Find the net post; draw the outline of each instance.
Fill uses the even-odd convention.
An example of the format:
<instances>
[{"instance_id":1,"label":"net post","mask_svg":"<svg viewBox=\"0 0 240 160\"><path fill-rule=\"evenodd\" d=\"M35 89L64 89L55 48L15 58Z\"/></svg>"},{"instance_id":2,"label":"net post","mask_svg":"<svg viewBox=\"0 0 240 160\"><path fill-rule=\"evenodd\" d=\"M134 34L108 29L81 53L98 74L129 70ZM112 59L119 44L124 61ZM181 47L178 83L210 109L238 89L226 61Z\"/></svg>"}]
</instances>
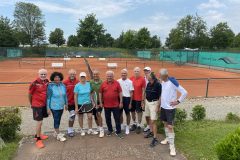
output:
<instances>
[{"instance_id":1,"label":"net post","mask_svg":"<svg viewBox=\"0 0 240 160\"><path fill-rule=\"evenodd\" d=\"M209 86L210 78L207 79L206 89L206 93L205 98L208 98L208 94Z\"/></svg>"},{"instance_id":2,"label":"net post","mask_svg":"<svg viewBox=\"0 0 240 160\"><path fill-rule=\"evenodd\" d=\"M19 68L21 68L21 59L19 57Z\"/></svg>"}]
</instances>

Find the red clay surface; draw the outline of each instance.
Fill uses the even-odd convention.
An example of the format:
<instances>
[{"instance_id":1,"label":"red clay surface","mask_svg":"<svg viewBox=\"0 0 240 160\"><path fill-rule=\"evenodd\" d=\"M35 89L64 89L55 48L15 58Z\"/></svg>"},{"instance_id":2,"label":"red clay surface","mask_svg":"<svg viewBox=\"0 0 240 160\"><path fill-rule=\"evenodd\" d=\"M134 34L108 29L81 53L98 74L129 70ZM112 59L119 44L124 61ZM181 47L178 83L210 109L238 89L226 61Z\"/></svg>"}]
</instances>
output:
<instances>
[{"instance_id":1,"label":"red clay surface","mask_svg":"<svg viewBox=\"0 0 240 160\"><path fill-rule=\"evenodd\" d=\"M101 61L96 58L88 58L89 63L92 69L98 69L101 73L101 78L105 80L105 72L110 69L107 67L107 63L117 63L117 69L112 69L115 73L115 79L120 78L120 70L126 67L129 71L129 76L133 76L133 68L137 66L143 69L145 65L146 66L150 66L155 73L159 73L158 72L160 68L166 68L169 70L169 74L177 78L225 78L240 77L240 74L209 69L196 67L186 66L177 66L173 64L165 62L155 61L148 61L137 59L130 59L116 58L106 59L105 61ZM0 82L29 82L35 79L37 76L38 69L42 68L46 68L48 71L48 78L52 71L59 71L63 73L67 78L67 73L70 68L76 69L78 74L82 71L87 72L87 68L82 58L75 58L70 60L65 63L62 58L27 58L20 60L8 60L0 62ZM0 106L24 106L28 105L27 97L28 89L28 85L16 84L0 84ZM236 80L211 80L209 86L209 91L208 96L235 96L240 95L240 79ZM189 97L203 96L204 97L206 93L206 80L189 81L181 80L180 83L189 93ZM61 68L57 68L53 69L50 64L54 62L57 63L63 63L65 67Z\"/></svg>"}]
</instances>

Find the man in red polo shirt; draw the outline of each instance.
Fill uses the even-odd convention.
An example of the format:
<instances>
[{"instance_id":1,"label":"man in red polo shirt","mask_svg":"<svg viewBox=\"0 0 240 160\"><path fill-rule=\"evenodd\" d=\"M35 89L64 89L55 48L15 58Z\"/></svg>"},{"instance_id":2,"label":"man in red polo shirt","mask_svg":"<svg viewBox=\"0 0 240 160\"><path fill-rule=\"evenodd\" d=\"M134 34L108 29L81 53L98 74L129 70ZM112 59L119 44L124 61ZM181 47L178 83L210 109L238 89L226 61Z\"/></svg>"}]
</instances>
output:
<instances>
[{"instance_id":1,"label":"man in red polo shirt","mask_svg":"<svg viewBox=\"0 0 240 160\"><path fill-rule=\"evenodd\" d=\"M111 120L111 113L113 113L114 118L116 126L116 134L121 140L123 137L121 133L120 113L120 107L121 109L123 105L122 102L122 90L120 84L115 80L114 79L114 72L112 71L108 71L106 72L107 80L102 83L100 89L99 94L100 106L105 108L104 109L105 113L105 117L108 129L107 136L111 136L113 132L113 130Z\"/></svg>"},{"instance_id":2,"label":"man in red polo shirt","mask_svg":"<svg viewBox=\"0 0 240 160\"><path fill-rule=\"evenodd\" d=\"M74 89L75 85L79 82L76 78L76 71L74 69L70 69L68 73L69 77L63 82L66 87L67 91L68 105L66 109L67 110L69 111L69 120L68 135L69 137L73 137L74 136L73 123L74 125L75 115L75 110L74 93Z\"/></svg>"},{"instance_id":3,"label":"man in red polo shirt","mask_svg":"<svg viewBox=\"0 0 240 160\"><path fill-rule=\"evenodd\" d=\"M28 97L29 101L30 104L33 111L33 118L36 122L37 120L36 133L35 138L36 142L36 146L39 148L43 148L44 146L42 140L44 140L48 138L48 136L41 134L41 130L43 118L49 117L48 116L47 110L46 108L46 104L47 86L49 81L48 80L46 77L47 77L47 70L43 69L40 69L38 73L39 73L39 77L30 84Z\"/></svg>"},{"instance_id":4,"label":"man in red polo shirt","mask_svg":"<svg viewBox=\"0 0 240 160\"><path fill-rule=\"evenodd\" d=\"M133 84L134 88L132 102L131 114L132 116L133 124L130 130L131 131L136 131L137 135L138 134L142 131L141 130L142 114L143 110L142 106L144 101L144 96L146 84L144 77L142 77L140 73L140 69L139 67L135 67L134 70L134 76L129 79L133 82ZM138 119L136 123L136 112L137 113L137 117Z\"/></svg>"}]
</instances>

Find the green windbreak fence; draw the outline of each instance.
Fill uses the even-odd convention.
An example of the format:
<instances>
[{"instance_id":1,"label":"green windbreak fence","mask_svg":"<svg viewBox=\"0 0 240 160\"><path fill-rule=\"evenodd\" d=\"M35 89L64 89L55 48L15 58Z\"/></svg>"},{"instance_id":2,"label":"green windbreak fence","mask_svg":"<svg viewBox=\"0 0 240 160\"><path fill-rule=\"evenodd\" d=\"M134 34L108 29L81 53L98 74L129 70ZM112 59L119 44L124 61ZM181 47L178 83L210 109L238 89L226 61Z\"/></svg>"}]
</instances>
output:
<instances>
[{"instance_id":1,"label":"green windbreak fence","mask_svg":"<svg viewBox=\"0 0 240 160\"><path fill-rule=\"evenodd\" d=\"M137 57L142 58L150 59L151 57L151 51L137 51Z\"/></svg>"},{"instance_id":2,"label":"green windbreak fence","mask_svg":"<svg viewBox=\"0 0 240 160\"><path fill-rule=\"evenodd\" d=\"M20 49L7 49L7 57L10 58L21 57L22 55L22 50Z\"/></svg>"},{"instance_id":3,"label":"green windbreak fence","mask_svg":"<svg viewBox=\"0 0 240 160\"><path fill-rule=\"evenodd\" d=\"M240 69L240 53L236 53L220 52L211 52L185 51L161 51L160 54L160 60L167 61L179 62L186 63L200 64L203 65L220 67L225 68Z\"/></svg>"}]
</instances>

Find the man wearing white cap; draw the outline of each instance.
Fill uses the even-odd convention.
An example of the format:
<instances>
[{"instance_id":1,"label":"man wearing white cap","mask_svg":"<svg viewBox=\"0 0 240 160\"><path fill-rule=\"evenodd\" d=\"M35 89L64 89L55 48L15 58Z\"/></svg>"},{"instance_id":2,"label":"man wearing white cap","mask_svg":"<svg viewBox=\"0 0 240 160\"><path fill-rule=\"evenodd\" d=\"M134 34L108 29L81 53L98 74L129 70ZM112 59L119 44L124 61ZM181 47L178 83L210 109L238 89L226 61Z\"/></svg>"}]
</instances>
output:
<instances>
[{"instance_id":1,"label":"man wearing white cap","mask_svg":"<svg viewBox=\"0 0 240 160\"><path fill-rule=\"evenodd\" d=\"M145 74L144 78L146 83L146 87L149 81L148 80L148 76L149 76L151 72L151 68L147 66L147 67L144 68L144 76ZM150 122L150 117L149 116L145 116L147 125L144 129L144 132L149 132L150 130L150 124L149 126Z\"/></svg>"},{"instance_id":2,"label":"man wearing white cap","mask_svg":"<svg viewBox=\"0 0 240 160\"><path fill-rule=\"evenodd\" d=\"M161 140L161 144L169 144L170 146L170 154L171 156L175 156L176 155L175 146L174 142L175 136L173 128L173 124L176 110L176 105L177 105L182 102L183 102L187 95L187 91L182 87L174 77L170 77L169 78L167 69L161 69L160 71L160 75L162 87L161 106L161 108L160 117L164 124L164 128L166 137L167 138L162 141ZM177 92L181 92L181 95L178 99Z\"/></svg>"}]
</instances>

